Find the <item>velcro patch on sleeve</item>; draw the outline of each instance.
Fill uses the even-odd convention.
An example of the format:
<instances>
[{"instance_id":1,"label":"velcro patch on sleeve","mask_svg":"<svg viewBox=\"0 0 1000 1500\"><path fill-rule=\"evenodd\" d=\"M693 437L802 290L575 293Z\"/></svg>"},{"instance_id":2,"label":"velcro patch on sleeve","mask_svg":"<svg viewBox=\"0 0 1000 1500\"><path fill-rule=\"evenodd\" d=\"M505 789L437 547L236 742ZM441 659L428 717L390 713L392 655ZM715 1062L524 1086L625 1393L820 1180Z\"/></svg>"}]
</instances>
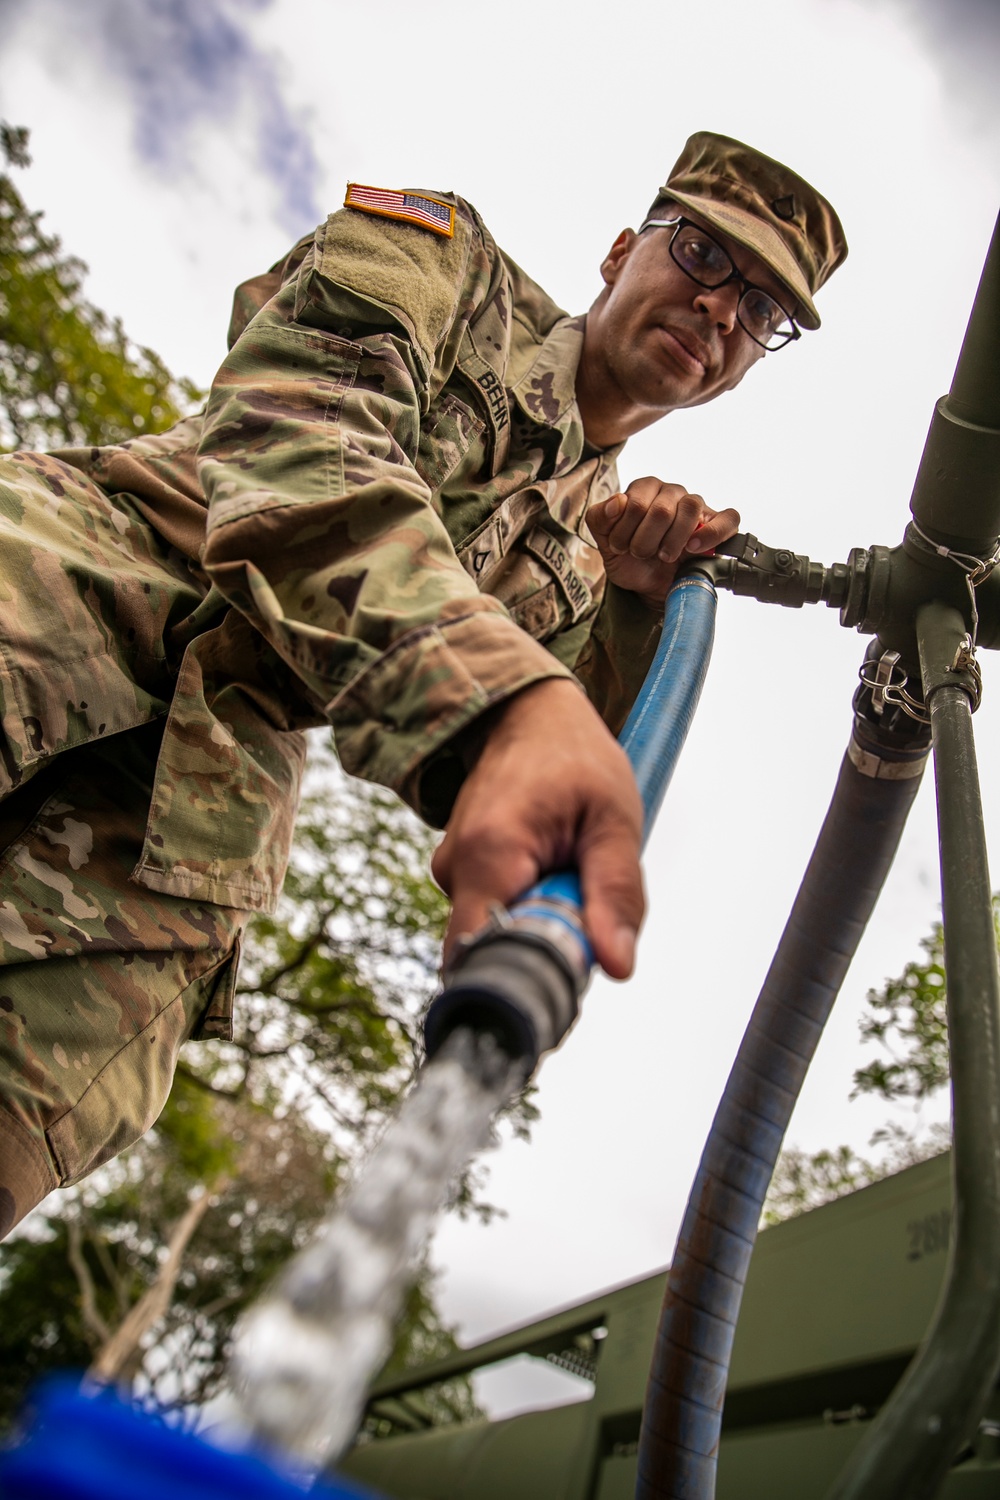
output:
<instances>
[{"instance_id":1,"label":"velcro patch on sleeve","mask_svg":"<svg viewBox=\"0 0 1000 1500\"><path fill-rule=\"evenodd\" d=\"M344 205L373 215L382 216L430 230L449 238L454 237L455 207L426 195L398 190L390 190L353 183L348 184Z\"/></svg>"}]
</instances>

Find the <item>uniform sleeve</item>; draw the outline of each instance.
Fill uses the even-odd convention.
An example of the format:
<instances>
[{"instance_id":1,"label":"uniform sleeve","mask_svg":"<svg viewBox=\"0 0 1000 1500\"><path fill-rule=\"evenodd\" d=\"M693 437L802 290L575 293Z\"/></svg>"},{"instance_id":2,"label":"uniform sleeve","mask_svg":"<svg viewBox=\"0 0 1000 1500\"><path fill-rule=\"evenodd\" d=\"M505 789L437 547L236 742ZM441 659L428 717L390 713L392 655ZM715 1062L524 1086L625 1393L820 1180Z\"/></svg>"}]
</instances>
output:
<instances>
[{"instance_id":1,"label":"uniform sleeve","mask_svg":"<svg viewBox=\"0 0 1000 1500\"><path fill-rule=\"evenodd\" d=\"M222 594L251 620L293 670L333 729L341 762L350 773L390 786L433 822L447 815L447 797L431 810L422 806L421 773L426 764L490 706L542 677L572 676L567 668L514 624L500 602L480 594L457 557L417 466L419 437L434 381L486 291L492 273L475 226L457 214L454 242L404 224L378 222L348 211L329 220L302 265L238 337L212 388L199 455L199 472L210 506L204 565Z\"/></svg>"}]
</instances>

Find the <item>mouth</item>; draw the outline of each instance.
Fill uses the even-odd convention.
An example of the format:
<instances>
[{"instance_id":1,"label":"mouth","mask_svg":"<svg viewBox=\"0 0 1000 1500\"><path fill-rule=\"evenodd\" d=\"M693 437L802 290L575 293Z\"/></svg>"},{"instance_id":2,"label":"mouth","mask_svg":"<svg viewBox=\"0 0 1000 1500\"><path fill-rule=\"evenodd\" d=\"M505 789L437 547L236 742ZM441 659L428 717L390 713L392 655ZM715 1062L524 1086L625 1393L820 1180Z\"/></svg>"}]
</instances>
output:
<instances>
[{"instance_id":1,"label":"mouth","mask_svg":"<svg viewBox=\"0 0 1000 1500\"><path fill-rule=\"evenodd\" d=\"M711 362L709 352L697 337L685 329L670 328L661 325L660 329L664 344L677 361L691 374L701 376L705 374Z\"/></svg>"}]
</instances>

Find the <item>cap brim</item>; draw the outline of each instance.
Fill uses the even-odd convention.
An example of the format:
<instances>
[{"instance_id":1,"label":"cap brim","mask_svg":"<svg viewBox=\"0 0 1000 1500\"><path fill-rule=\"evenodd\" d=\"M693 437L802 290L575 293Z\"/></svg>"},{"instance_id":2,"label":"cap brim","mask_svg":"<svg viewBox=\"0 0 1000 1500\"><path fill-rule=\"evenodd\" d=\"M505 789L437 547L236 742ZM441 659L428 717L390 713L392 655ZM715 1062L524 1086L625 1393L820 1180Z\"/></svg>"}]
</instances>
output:
<instances>
[{"instance_id":1,"label":"cap brim","mask_svg":"<svg viewBox=\"0 0 1000 1500\"><path fill-rule=\"evenodd\" d=\"M815 330L821 326L821 321L800 268L784 241L766 221L734 204L675 191L668 187L663 189L663 195L696 213L714 228L718 229L756 255L788 290L796 302L795 319L804 329Z\"/></svg>"}]
</instances>

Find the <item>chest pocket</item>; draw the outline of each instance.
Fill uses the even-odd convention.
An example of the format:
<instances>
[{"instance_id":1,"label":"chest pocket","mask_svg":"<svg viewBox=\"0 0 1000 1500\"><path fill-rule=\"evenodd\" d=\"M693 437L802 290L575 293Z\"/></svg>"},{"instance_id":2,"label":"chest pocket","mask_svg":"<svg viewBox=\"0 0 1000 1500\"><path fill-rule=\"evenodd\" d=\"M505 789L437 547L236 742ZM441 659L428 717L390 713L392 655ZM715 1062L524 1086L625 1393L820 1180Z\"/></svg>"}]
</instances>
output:
<instances>
[{"instance_id":1,"label":"chest pocket","mask_svg":"<svg viewBox=\"0 0 1000 1500\"><path fill-rule=\"evenodd\" d=\"M431 421L423 425L415 465L417 472L433 491L439 490L455 472L473 444L481 439L485 429L485 421L450 392L444 392L435 404L435 414Z\"/></svg>"},{"instance_id":2,"label":"chest pocket","mask_svg":"<svg viewBox=\"0 0 1000 1500\"><path fill-rule=\"evenodd\" d=\"M552 517L540 488L530 487L511 496L459 551L459 558L482 592L493 596L506 606L515 622L537 640L546 641L560 630L575 623L591 605L594 589L603 574L599 553L579 536L559 526Z\"/></svg>"}]
</instances>

